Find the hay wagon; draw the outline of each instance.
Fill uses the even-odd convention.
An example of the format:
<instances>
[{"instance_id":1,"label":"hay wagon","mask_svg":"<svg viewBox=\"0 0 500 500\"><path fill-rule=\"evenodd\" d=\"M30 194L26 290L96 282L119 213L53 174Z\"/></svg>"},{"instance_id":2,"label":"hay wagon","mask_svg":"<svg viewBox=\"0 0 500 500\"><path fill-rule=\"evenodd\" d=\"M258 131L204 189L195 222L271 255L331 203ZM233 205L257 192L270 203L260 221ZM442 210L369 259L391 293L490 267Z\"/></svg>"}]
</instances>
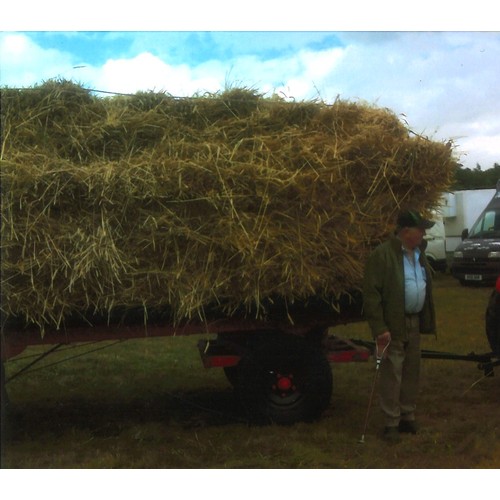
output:
<instances>
[{"instance_id":1,"label":"hay wagon","mask_svg":"<svg viewBox=\"0 0 500 500\"><path fill-rule=\"evenodd\" d=\"M68 81L51 81L30 89L2 89L3 137L1 164L2 206L2 318L2 351L6 359L30 345L116 339L211 333L217 338L199 345L205 366L222 366L246 405L253 412L283 422L318 416L328 403L332 384L329 362L367 360L371 347L324 336L327 327L361 319L359 288L368 252L394 230L395 213L409 205L426 213L438 207L441 194L449 187L456 165L451 142L437 142L414 132L390 110L339 100L330 105L321 101L297 102L244 89L232 89L213 95L177 98L164 93L146 92L102 98L95 92Z\"/></svg>"},{"instance_id":2,"label":"hay wagon","mask_svg":"<svg viewBox=\"0 0 500 500\"><path fill-rule=\"evenodd\" d=\"M220 318L209 320L203 324L197 322L175 325L153 319L147 326L131 321L125 323L68 326L64 331L48 330L42 337L37 329L19 329L13 325L4 328L2 335L2 405L7 399L3 362L20 354L29 346L46 345L51 347L17 373L21 373L66 344L188 335L210 334L212 338L198 341L198 347L204 368L222 368L252 420L282 424L315 420L329 406L333 388L331 363L367 362L375 353L374 342L356 339L347 339L329 334L329 328L362 320L361 296L345 295L342 307L336 315L326 314L322 301L311 300L295 304L285 312L277 307L273 312L273 320L251 320L247 318ZM497 291L493 292L487 311L487 317L496 330L492 337L491 324L486 332L493 352L478 354L460 354L426 350L422 350L422 358L476 362L486 376L493 375L494 367L500 365L498 322L500 318L500 277Z\"/></svg>"},{"instance_id":3,"label":"hay wagon","mask_svg":"<svg viewBox=\"0 0 500 500\"><path fill-rule=\"evenodd\" d=\"M337 315L326 314L322 303L313 299L293 305L286 312L277 307L272 313L272 319L262 320L243 318L215 318L204 323L191 322L180 325L169 324L154 318L146 327L139 322L130 321L123 323L67 326L64 331L46 330L41 337L39 329L22 329L13 325L4 327L2 338L2 362L18 355L29 346L38 345L52 346L26 368L29 368L62 346L72 343L163 337L205 333L211 335L211 340L199 340L198 347L205 368L223 368L228 379L251 418L284 424L302 420L316 419L328 407L332 392L332 372L330 363L367 361L371 353L370 346L328 335L328 327L361 320L361 302L352 296L346 297L341 310Z\"/></svg>"}]
</instances>

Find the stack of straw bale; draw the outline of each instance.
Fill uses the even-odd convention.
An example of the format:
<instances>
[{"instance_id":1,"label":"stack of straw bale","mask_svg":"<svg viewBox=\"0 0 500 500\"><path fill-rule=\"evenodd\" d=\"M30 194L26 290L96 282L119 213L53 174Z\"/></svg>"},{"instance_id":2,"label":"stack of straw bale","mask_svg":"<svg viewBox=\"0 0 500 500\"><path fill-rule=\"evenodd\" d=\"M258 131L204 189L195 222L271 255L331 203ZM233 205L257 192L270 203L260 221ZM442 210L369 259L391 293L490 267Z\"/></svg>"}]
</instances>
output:
<instances>
[{"instance_id":1,"label":"stack of straw bale","mask_svg":"<svg viewBox=\"0 0 500 500\"><path fill-rule=\"evenodd\" d=\"M332 304L332 298L359 288L368 252L392 231L396 212L409 205L425 212L437 207L442 192L450 185L456 164L450 146L414 134L390 110L338 100L331 105L320 102L289 102L276 98L265 98L248 89L232 89L216 94L180 99L156 92L101 98L71 81L49 81L32 89L2 89L3 135L1 165L2 199L2 311L4 318L16 317L41 326L60 327L70 317L110 316L116 311L139 308L145 311L162 310L171 322L204 319L206 314L266 316L266 305L276 300L289 303L315 297Z\"/></svg>"}]
</instances>

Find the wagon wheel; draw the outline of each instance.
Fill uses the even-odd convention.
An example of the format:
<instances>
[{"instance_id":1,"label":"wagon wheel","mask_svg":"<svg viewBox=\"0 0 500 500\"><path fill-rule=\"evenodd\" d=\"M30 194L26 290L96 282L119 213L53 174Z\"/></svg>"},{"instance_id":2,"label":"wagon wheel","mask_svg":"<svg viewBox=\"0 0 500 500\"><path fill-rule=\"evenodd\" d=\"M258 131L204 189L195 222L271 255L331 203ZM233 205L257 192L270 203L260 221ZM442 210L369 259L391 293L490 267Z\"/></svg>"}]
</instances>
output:
<instances>
[{"instance_id":1,"label":"wagon wheel","mask_svg":"<svg viewBox=\"0 0 500 500\"><path fill-rule=\"evenodd\" d=\"M332 375L331 368L325 355L318 346L313 345L302 338L289 335L273 335L245 355L238 366L238 382L237 387L242 403L253 418L279 424L290 424L303 420L308 421L316 419L329 406L332 390Z\"/></svg>"},{"instance_id":2,"label":"wagon wheel","mask_svg":"<svg viewBox=\"0 0 500 500\"><path fill-rule=\"evenodd\" d=\"M3 429L3 424L5 420L7 409L9 402L8 394L6 387L6 381L5 370L3 361L0 361L0 388L1 392L0 397L0 410L1 414L0 418L0 422L2 425L2 431ZM3 436L3 431L2 434Z\"/></svg>"}]
</instances>

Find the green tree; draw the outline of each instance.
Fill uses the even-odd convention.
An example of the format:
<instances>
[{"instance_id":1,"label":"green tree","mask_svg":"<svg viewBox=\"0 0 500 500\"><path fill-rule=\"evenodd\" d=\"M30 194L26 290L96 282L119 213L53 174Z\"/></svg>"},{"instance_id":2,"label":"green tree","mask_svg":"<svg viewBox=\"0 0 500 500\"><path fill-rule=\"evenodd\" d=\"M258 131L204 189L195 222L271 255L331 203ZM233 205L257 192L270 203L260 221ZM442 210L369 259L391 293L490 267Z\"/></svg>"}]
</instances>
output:
<instances>
[{"instance_id":1,"label":"green tree","mask_svg":"<svg viewBox=\"0 0 500 500\"><path fill-rule=\"evenodd\" d=\"M458 166L455 172L455 179L451 189L454 190L483 189L491 189L496 187L497 183L500 179L500 164L495 163L492 168L483 171L481 167L478 163L474 169L465 168L461 165Z\"/></svg>"}]
</instances>

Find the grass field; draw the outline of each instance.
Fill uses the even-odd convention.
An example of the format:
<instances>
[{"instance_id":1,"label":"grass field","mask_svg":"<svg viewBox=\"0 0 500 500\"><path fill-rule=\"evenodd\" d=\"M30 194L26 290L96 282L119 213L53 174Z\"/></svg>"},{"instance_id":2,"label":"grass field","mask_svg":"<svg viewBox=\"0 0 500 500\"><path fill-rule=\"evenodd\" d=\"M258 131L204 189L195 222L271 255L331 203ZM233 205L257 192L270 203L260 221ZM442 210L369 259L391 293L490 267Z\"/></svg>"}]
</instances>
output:
<instances>
[{"instance_id":1,"label":"grass field","mask_svg":"<svg viewBox=\"0 0 500 500\"><path fill-rule=\"evenodd\" d=\"M246 468L341 468L345 469L376 468L500 468L500 368L494 377L485 377L473 362L423 359L423 376L418 412L421 429L418 435L406 437L399 445L388 445L379 438L383 420L375 402L364 443L359 445L375 368L374 362L333 365L334 389L331 405L318 422L282 427L273 425L257 426L249 424L222 370L203 368L196 346L200 336L126 341L80 357L75 357L86 350L111 345L103 342L90 347L81 346L49 356L36 371L27 372L7 384L11 402L8 419L3 424L2 447L2 468L174 468L223 469ZM436 277L435 295L438 318L438 337L425 338L423 348L465 354L471 352L481 353L489 351L484 329L484 313L490 288L463 288L447 274ZM335 334L351 338L369 339L366 323L359 323L335 329ZM40 352L40 348L31 348L5 365L8 377L32 360L28 356ZM68 357L68 361L45 366Z\"/></svg>"}]
</instances>

